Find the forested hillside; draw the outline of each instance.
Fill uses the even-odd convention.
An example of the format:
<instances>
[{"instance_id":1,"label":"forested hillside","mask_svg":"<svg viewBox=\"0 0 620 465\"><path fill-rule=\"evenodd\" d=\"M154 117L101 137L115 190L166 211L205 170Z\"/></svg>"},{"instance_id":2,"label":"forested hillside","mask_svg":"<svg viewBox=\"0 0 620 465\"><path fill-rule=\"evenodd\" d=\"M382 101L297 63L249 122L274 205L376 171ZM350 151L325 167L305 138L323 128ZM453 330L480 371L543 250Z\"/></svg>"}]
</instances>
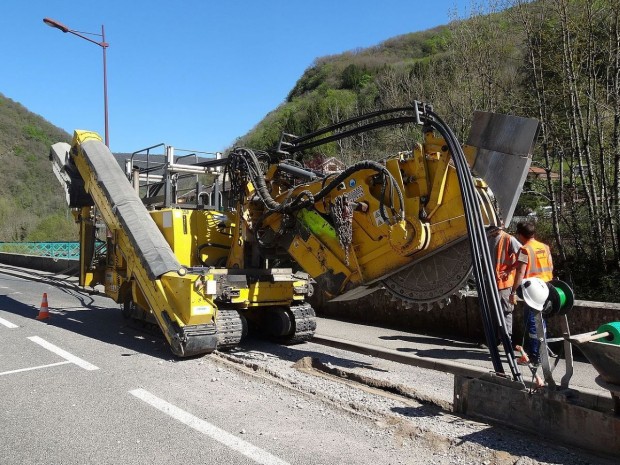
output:
<instances>
[{"instance_id":1,"label":"forested hillside","mask_svg":"<svg viewBox=\"0 0 620 465\"><path fill-rule=\"evenodd\" d=\"M415 99L430 103L463 140L468 133L470 117L475 109L538 118L542 124L533 165L542 168L547 176L528 183L520 205L521 214L538 210L538 226L540 237L551 245L559 275L575 285L579 299L620 301L620 181L620 3L616 0L508 0L495 12L492 7L474 13L465 20L454 20L447 26L394 38L372 48L317 59L299 80L284 102L237 143L256 148L270 148L277 142L281 131L302 135L323 126L374 110L408 105ZM362 158L378 158L395 151L410 148L415 133L408 127L397 131L377 132L321 148L307 156L337 156L347 163Z\"/></svg>"},{"instance_id":2,"label":"forested hillside","mask_svg":"<svg viewBox=\"0 0 620 465\"><path fill-rule=\"evenodd\" d=\"M65 202L63 191L52 171L48 156L51 144L60 141L70 141L69 135L0 93L0 241L16 241L77 240L77 230Z\"/></svg>"}]
</instances>

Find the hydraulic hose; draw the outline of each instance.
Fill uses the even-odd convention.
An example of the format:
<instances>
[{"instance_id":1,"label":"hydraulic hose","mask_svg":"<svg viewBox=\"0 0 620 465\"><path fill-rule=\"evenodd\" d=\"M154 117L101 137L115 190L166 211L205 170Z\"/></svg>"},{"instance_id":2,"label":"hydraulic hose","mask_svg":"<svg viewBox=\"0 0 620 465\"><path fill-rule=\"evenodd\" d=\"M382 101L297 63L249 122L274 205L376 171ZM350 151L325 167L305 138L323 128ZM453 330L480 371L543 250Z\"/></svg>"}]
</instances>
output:
<instances>
[{"instance_id":1,"label":"hydraulic hose","mask_svg":"<svg viewBox=\"0 0 620 465\"><path fill-rule=\"evenodd\" d=\"M356 172L365 169L373 170L384 177L390 184L392 189L396 191L399 203L399 214L401 219L405 217L403 193L393 176L384 166L377 162L369 160L359 162L347 168L335 177L315 195L306 190L301 192L292 201L279 203L271 195L261 172L257 158L251 149L243 148L236 148L229 157L232 163L236 163L238 158L242 160L246 168L245 172L254 186L258 195L268 209L273 212L290 213L313 205L324 197L346 179ZM380 212L383 216L383 208Z\"/></svg>"}]
</instances>

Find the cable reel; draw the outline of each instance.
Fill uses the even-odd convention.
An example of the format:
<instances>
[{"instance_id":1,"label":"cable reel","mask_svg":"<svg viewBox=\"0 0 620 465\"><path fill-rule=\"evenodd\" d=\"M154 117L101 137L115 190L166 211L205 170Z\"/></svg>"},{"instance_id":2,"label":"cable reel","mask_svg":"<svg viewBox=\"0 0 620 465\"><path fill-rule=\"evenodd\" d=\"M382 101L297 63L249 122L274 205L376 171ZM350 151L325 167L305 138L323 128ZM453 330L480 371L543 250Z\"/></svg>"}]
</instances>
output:
<instances>
[{"instance_id":1,"label":"cable reel","mask_svg":"<svg viewBox=\"0 0 620 465\"><path fill-rule=\"evenodd\" d=\"M567 315L569 311L573 308L575 300L574 297L574 293L571 287L566 283L558 279L554 279L546 283L549 289L549 296L543 310L543 315L548 316L563 315Z\"/></svg>"}]
</instances>

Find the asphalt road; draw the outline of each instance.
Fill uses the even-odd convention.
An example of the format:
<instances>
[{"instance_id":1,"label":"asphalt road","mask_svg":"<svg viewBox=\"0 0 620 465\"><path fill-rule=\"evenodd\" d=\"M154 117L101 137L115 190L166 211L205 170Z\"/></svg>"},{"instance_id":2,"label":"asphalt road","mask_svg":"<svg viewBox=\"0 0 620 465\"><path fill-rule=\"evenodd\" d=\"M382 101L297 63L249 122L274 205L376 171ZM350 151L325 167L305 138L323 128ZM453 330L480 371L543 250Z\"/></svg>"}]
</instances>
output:
<instances>
[{"instance_id":1,"label":"asphalt road","mask_svg":"<svg viewBox=\"0 0 620 465\"><path fill-rule=\"evenodd\" d=\"M137 328L123 319L117 305L107 298L58 285L52 277L42 273L33 281L19 272L0 275L0 464L164 464L177 463L274 464L414 464L489 463L513 464L521 456L520 463L599 463L506 431L462 419L422 404L381 398L357 388L340 387L303 374L293 367L306 357L320 360L329 367L339 367L398 385L412 385L419 396L447 406L452 400L452 378L448 374L382 361L308 343L288 348L253 340L228 356L258 370L258 374L247 374L228 363L226 357L209 356L179 361L173 357L161 334ZM318 332L427 357L451 359L467 364L491 367L487 352L474 344L320 319ZM48 296L51 319L36 320L44 291ZM384 408L386 416L372 414ZM273 375L261 377L261 369Z\"/></svg>"},{"instance_id":2,"label":"asphalt road","mask_svg":"<svg viewBox=\"0 0 620 465\"><path fill-rule=\"evenodd\" d=\"M128 326L111 300L0 273L0 426L0 464L167 464L173 463L278 464L320 464L349 463L364 464L431 463L432 451L410 445L406 448L395 447L394 439L373 421L288 389L241 373L208 356L176 362L161 336L148 334ZM36 320L44 291L47 295L52 318L42 321Z\"/></svg>"}]
</instances>

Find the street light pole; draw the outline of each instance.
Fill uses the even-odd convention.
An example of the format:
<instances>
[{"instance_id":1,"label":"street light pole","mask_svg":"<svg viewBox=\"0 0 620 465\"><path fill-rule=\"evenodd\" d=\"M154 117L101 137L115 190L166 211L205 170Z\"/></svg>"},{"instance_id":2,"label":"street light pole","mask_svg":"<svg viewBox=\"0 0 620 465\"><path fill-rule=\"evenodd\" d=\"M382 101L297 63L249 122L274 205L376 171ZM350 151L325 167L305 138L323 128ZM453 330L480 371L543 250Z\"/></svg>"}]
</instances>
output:
<instances>
[{"instance_id":1,"label":"street light pole","mask_svg":"<svg viewBox=\"0 0 620 465\"><path fill-rule=\"evenodd\" d=\"M108 107L107 84L107 69L106 52L109 45L105 40L105 35L104 26L102 23L101 28L101 34L102 40L101 45L103 52L103 81L104 103L104 128L105 144L109 149L109 138L108 115Z\"/></svg>"},{"instance_id":2,"label":"street light pole","mask_svg":"<svg viewBox=\"0 0 620 465\"><path fill-rule=\"evenodd\" d=\"M101 34L76 31L71 29L59 22L50 18L44 18L43 21L48 26L58 29L64 33L70 33L101 47L103 51L103 74L104 108L104 113L105 145L109 147L108 107L107 86L107 70L106 51L109 45L105 40L105 34L104 25L101 26ZM85 34L93 35L101 37L101 41L94 40L84 35Z\"/></svg>"}]
</instances>

